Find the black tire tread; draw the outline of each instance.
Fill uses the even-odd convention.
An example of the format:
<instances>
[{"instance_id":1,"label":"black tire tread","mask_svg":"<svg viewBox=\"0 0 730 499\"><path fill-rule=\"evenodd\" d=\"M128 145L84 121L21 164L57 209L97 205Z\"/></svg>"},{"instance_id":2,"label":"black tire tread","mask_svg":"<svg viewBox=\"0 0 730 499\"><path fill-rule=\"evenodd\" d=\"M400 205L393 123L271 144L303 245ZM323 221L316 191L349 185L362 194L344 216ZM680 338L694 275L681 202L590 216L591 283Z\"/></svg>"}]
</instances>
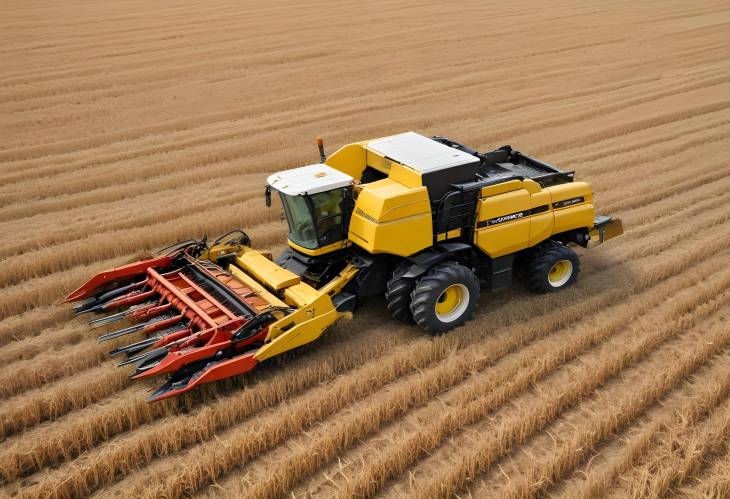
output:
<instances>
[{"instance_id":1,"label":"black tire tread","mask_svg":"<svg viewBox=\"0 0 730 499\"><path fill-rule=\"evenodd\" d=\"M449 329L459 326L473 318L479 298L480 285L478 277L470 269L456 262L445 262L434 267L418 281L411 294L411 301L410 308L414 321L421 327L434 335L445 331L433 322L433 307L430 303L433 294L433 290L442 288L445 283L455 283L460 282L468 284L470 280L473 285L470 290L472 294L473 306L467 309L461 318L450 324Z\"/></svg>"},{"instance_id":2,"label":"black tire tread","mask_svg":"<svg viewBox=\"0 0 730 499\"><path fill-rule=\"evenodd\" d=\"M390 280L387 282L385 295L386 305L394 318L407 324L415 324L410 308L411 297L411 293L415 285L416 279L405 278L401 277L405 272L411 262L401 262L396 267Z\"/></svg>"},{"instance_id":3,"label":"black tire tread","mask_svg":"<svg viewBox=\"0 0 730 499\"><path fill-rule=\"evenodd\" d=\"M535 252L529 262L528 267L528 282L530 289L536 292L541 293L555 292L568 287L574 283L580 270L580 264L578 256L573 249L553 241L549 241L536 247ZM559 288L552 288L546 281L546 277L556 260L569 259L573 264L573 274L570 280L564 285Z\"/></svg>"}]
</instances>

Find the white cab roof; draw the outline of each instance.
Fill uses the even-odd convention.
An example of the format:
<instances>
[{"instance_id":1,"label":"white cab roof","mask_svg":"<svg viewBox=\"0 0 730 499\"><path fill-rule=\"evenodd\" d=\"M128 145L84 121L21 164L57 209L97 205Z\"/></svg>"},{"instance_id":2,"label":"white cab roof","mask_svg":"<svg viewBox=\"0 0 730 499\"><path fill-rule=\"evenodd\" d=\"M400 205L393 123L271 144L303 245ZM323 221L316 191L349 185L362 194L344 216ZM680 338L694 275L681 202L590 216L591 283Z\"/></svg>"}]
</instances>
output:
<instances>
[{"instance_id":1,"label":"white cab roof","mask_svg":"<svg viewBox=\"0 0 730 499\"><path fill-rule=\"evenodd\" d=\"M412 131L371 141L367 144L368 148L380 154L425 174L452 167L475 162L477 158L469 154L418 134Z\"/></svg>"},{"instance_id":2,"label":"white cab roof","mask_svg":"<svg viewBox=\"0 0 730 499\"><path fill-rule=\"evenodd\" d=\"M268 177L267 181L269 185L275 189L288 195L297 195L314 194L350 185L354 182L352 177L325 164L313 164L276 173Z\"/></svg>"}]
</instances>

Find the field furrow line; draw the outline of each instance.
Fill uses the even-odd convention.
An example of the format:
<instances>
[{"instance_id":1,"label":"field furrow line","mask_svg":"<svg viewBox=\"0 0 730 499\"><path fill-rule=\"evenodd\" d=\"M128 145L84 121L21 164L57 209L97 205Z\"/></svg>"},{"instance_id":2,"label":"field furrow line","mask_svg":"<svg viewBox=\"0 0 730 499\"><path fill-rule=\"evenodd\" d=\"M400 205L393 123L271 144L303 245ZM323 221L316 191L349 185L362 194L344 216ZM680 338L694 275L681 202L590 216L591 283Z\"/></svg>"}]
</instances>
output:
<instances>
[{"instance_id":1,"label":"field furrow line","mask_svg":"<svg viewBox=\"0 0 730 499\"><path fill-rule=\"evenodd\" d=\"M646 305L639 299L612 306L597 307L593 310L602 310L596 316L606 316L606 320L596 320L594 324L575 327L567 332L572 337L564 341L558 341L549 353L537 348L534 354L526 353L525 358L518 358L515 365L508 366L507 371L498 375L484 376L477 387L467 387L464 395L451 402L437 420L422 423L414 433L380 451L377 460L370 461L359 468L358 476L347 478L344 495L371 496L397 474L403 473L426 454L439 447L445 438L461 430L466 424L472 424L529 387L536 381L550 374L564 363L592 349L614 335L619 334L630 321L664 300L661 290L650 294ZM638 279L647 285L625 293L633 296L641 291L646 292L659 284L654 282L655 276L660 275L658 270L646 269ZM684 308L698 306L698 296L692 296L685 300ZM662 288L670 286L671 281L662 281ZM494 381L503 379L508 380L501 384ZM488 393L489 398L481 398Z\"/></svg>"},{"instance_id":2,"label":"field furrow line","mask_svg":"<svg viewBox=\"0 0 730 499\"><path fill-rule=\"evenodd\" d=\"M114 238L108 237L113 233L101 231L83 240L73 240L56 246L28 252L5 260L7 264L5 272L0 271L0 284L6 288L23 280L44 276L52 272L61 271L102 258L110 258L141 248L151 248L175 239L179 240L195 233L212 232L222 232L231 226L231 222L240 224L247 220L252 222L268 215L264 220L270 222L274 220L273 210L256 211L254 215L246 216L249 207L256 203L256 198L237 204L234 211L227 205L229 201L221 200L223 206L211 211L201 212L186 216L186 225L169 225L168 221L156 224L115 231ZM609 202L604 205L606 210L615 211L648 201L656 201L691 188L725 177L728 167L718 169L712 165L705 165L712 172L687 179L682 173L670 178L664 178L663 181L672 185L663 189L643 187L613 203ZM234 194L232 204L237 199L247 199L251 195L247 193L240 196ZM217 222L211 227L211 219ZM251 226L245 222L243 227Z\"/></svg>"},{"instance_id":3,"label":"field furrow line","mask_svg":"<svg viewBox=\"0 0 730 499\"><path fill-rule=\"evenodd\" d=\"M18 210L9 210L5 209L0 215L4 219L9 216L11 216ZM176 178L179 177L179 173L181 169L187 169L181 164L176 162L175 166ZM41 200L41 205L47 205L54 206L53 198ZM201 166L195 163L200 163L193 159L187 159L186 162L190 164L189 168L192 168L194 166ZM117 196L122 194L121 186L118 185L119 181L118 179L115 183L114 191L119 191L119 194ZM162 173L157 166L154 170L158 175ZM64 192L67 196L68 192L68 187L64 185ZM97 186L98 180L95 179L91 181ZM242 170L239 168L234 171L240 174ZM125 178L128 178L129 173L124 172ZM76 199L75 203L81 202L81 199ZM109 198L110 193L106 193L106 198ZM151 188L151 186L147 186L146 189L147 190ZM210 164L210 158L205 158L209 162ZM704 114L704 112L700 110L700 114ZM23 209L27 212L27 206ZM693 114L689 114L688 116L693 116ZM88 183L87 180L83 182ZM225 158L228 159L234 159L232 158ZM218 173L223 173L222 171ZM119 175L118 173L114 175ZM253 151L252 153L257 151ZM240 152L236 154L240 154ZM220 156L220 152L218 155ZM127 193L130 191L126 191ZM717 111L717 109L714 110Z\"/></svg>"},{"instance_id":4,"label":"field furrow line","mask_svg":"<svg viewBox=\"0 0 730 499\"><path fill-rule=\"evenodd\" d=\"M148 225L133 225L129 228L105 230L101 227L84 238L71 239L65 242L5 258L0 269L0 288L7 288L26 280L40 277L103 259L109 259L130 254L136 251L159 247L169 241L178 241L208 233L213 234L221 234L234 227L244 227L253 232L259 232L262 226L274 224L279 221L279 213L274 210L257 210L253 208L263 204L261 199L253 198L252 192L211 201L210 208L190 212L175 218L161 218L151 217ZM281 231L277 230L275 234L269 235L256 242L262 246L275 242L274 236L280 235ZM185 218L182 223L177 220Z\"/></svg>"},{"instance_id":5,"label":"field furrow line","mask_svg":"<svg viewBox=\"0 0 730 499\"><path fill-rule=\"evenodd\" d=\"M591 302L578 305L573 310L569 309L562 310L555 318L555 325L547 326L545 317L519 326L527 328L531 335L519 342L513 342L509 349L513 350L533 339L533 337L549 333L564 325L565 321L576 320L584 316L586 310L591 310L611 303L625 294L624 290L617 290L603 293ZM417 346L418 356L429 359L435 355L433 348L440 352L441 357L446 354L443 345L418 344ZM450 344L449 348L459 348L472 343L469 336L460 338L456 336L448 336L443 340ZM517 304L508 303L503 306L506 320L517 321L520 315L516 313L518 308ZM677 272L686 267L681 264L673 264L670 272ZM543 313L541 308L531 307L531 311L536 314ZM487 332L478 332L477 338L483 336ZM537 301L540 297L530 298L530 301ZM666 249L665 247L657 247L657 250ZM415 352L408 355L414 356ZM397 361L397 357L393 361Z\"/></svg>"},{"instance_id":6,"label":"field furrow line","mask_svg":"<svg viewBox=\"0 0 730 499\"><path fill-rule=\"evenodd\" d=\"M712 499L723 499L730 496L730 446L728 446L724 455L718 457L716 461L711 467L711 473L692 487L684 490L680 490L680 497L686 497Z\"/></svg>"},{"instance_id":7,"label":"field furrow line","mask_svg":"<svg viewBox=\"0 0 730 499\"><path fill-rule=\"evenodd\" d=\"M671 491L696 475L708 463L711 456L716 454L723 449L730 436L730 400L726 400L724 404L702 425L698 428L688 429L683 435L673 435L667 445L671 447L667 450L667 454L651 461L643 466L638 476L632 479L628 487L632 496L651 496L660 497L669 495Z\"/></svg>"},{"instance_id":8,"label":"field furrow line","mask_svg":"<svg viewBox=\"0 0 730 499\"><path fill-rule=\"evenodd\" d=\"M66 185L64 188L64 193L68 194L68 188ZM159 173L159 167L155 167L155 172ZM180 165L176 165L176 170L177 172L180 168ZM98 184L98 180L95 179L91 181ZM460 118L463 118L463 116L460 116ZM87 181L83 181L87 183L89 182Z\"/></svg>"},{"instance_id":9,"label":"field furrow line","mask_svg":"<svg viewBox=\"0 0 730 499\"><path fill-rule=\"evenodd\" d=\"M463 452L460 463L414 486L414 493L419 497L449 497L461 490L480 473L488 469L497 459L521 444L530 436L560 415L566 409L574 405L604 382L615 376L628 366L642 360L651 350L693 326L702 318L718 310L730 297L727 291L727 283L723 283L724 294L712 293L716 298L679 317L672 323L658 328L650 334L631 343L625 350L611 352L598 371L594 365L584 375L573 378L574 384L567 392L561 386L560 397L556 390L550 390L547 395L541 397L541 403L521 416L517 422L506 421L497 425L492 438L478 444L476 449ZM722 328L712 332L709 342L703 342L687 352L679 359L638 391L638 396L632 400L639 401L639 406L633 409L638 411L670 390L683 378L694 372L711 357L722 351L730 341L730 330ZM483 413L470 407L443 418L439 427L444 426L443 433L447 433L447 428L459 428L481 418ZM433 436L421 434L423 441L433 440Z\"/></svg>"},{"instance_id":10,"label":"field furrow line","mask_svg":"<svg viewBox=\"0 0 730 499\"><path fill-rule=\"evenodd\" d=\"M581 470L577 471L566 484L558 485L548 492L571 497L604 497L619 476L640 462L645 460L644 456L660 445L664 436L697 424L705 419L729 394L730 373L726 372L727 364L721 357L705 375L694 377L685 383L685 388L679 393L673 396L674 400L667 403L663 401L656 416L652 416L635 430L614 437L614 441L609 444L614 449L608 457L600 459L606 446L600 446L590 450L591 456L585 459ZM593 464L597 457L602 461L597 464Z\"/></svg>"},{"instance_id":11,"label":"field furrow line","mask_svg":"<svg viewBox=\"0 0 730 499\"><path fill-rule=\"evenodd\" d=\"M299 109L304 105L311 103L311 98L308 96L306 101L301 98L288 96L283 100L281 100L277 108L280 111L284 111L288 109L295 108ZM272 109L268 102L266 106L258 105L249 109L249 113L254 112L271 113ZM394 82L393 83L389 83L387 87L383 87L383 90L387 90L389 91L396 90L402 86ZM117 159L129 159L139 154L136 150ZM342 98L353 94L352 93L353 89L346 88L342 89ZM228 133L217 138L221 139L235 138L229 131ZM479 78L470 77L470 79L478 84L484 85ZM187 146L183 143L178 143L174 145L177 150ZM93 164L99 161L98 154L96 157L92 156L92 164ZM554 61L549 65L547 67L554 71L555 65ZM409 83L417 85L420 83L418 79L416 79ZM131 139L134 140L145 140L146 135L142 135L137 139ZM499 79L502 83L509 84L509 79L503 82L503 79ZM54 157L55 159L54 163L58 163L60 158ZM167 141L168 145L161 144L162 147L169 147L169 141ZM226 119L222 121L218 121L217 123L225 123ZM172 130L181 129L181 127L176 127ZM144 149L138 152L147 152ZM213 124L203 125L209 127ZM78 165L78 167L83 167L83 165ZM519 77L523 80L524 80L524 77ZM200 136L200 133L194 135ZM196 141L193 137L193 143ZM519 80L515 80L518 84ZM298 100L291 100L293 99L300 99ZM113 155L110 159L115 157ZM39 166L35 164L32 166ZM182 127L183 129L188 127ZM160 130L162 133L164 130ZM329 97L331 100L331 95Z\"/></svg>"},{"instance_id":12,"label":"field furrow line","mask_svg":"<svg viewBox=\"0 0 730 499\"><path fill-rule=\"evenodd\" d=\"M73 315L70 309L53 306L44 306L32 310L19 315L12 315L0 320L0 347L13 342L19 341L25 338L39 335L52 324L60 323L64 323L71 319Z\"/></svg>"},{"instance_id":13,"label":"field furrow line","mask_svg":"<svg viewBox=\"0 0 730 499\"><path fill-rule=\"evenodd\" d=\"M520 471L520 476L511 476L505 487L500 489L500 496L507 498L525 498L543 494L585 460L602 441L636 422L647 408L637 396L631 396L626 400L617 400L613 407L602 412L594 413L577 428L551 452L547 460L540 462L533 461ZM708 386L701 386L699 393L695 393L680 413L673 413L664 422L651 426L656 430L659 424L670 425L673 419L682 418L682 425L690 424L695 425L717 406L722 405L716 412L724 416L730 408L727 397L730 393L730 373L727 362L728 358L725 356L718 359L723 378ZM633 491L630 497L665 497L668 487L660 488L653 484L645 489ZM637 440L638 448L630 450L628 456L637 456L637 449L645 450L652 436L646 435ZM722 432L730 429L713 424L711 430L706 433L719 438L723 436ZM596 497L603 494L607 491L594 487L590 490L593 495L586 495L588 489L583 489L580 497ZM717 330L722 328L722 324L712 320L710 324L703 324L703 335L712 329ZM686 445L678 448L689 451L695 465L700 458L691 446ZM676 463L667 463L666 475L680 473ZM614 468L606 477L619 473L619 469ZM658 397L643 402L649 404L662 398ZM622 464L630 467L632 459L627 459ZM718 416L710 414L711 419L715 420ZM659 467L653 471L662 474ZM689 466L688 462L684 463L686 471ZM730 418L726 425L730 426Z\"/></svg>"},{"instance_id":14,"label":"field furrow line","mask_svg":"<svg viewBox=\"0 0 730 499\"><path fill-rule=\"evenodd\" d=\"M390 423L396 418L388 412L396 413L400 418L416 406L407 400L391 399L395 394L394 389L383 399L371 404L342 423L325 427L302 448L284 460L277 475L271 475L264 482L252 485L248 492L253 497L284 497L294 484L304 476L311 473L359 440L381 429L384 423ZM540 365L540 369L550 372L573 357L563 352L555 357L556 362L544 361L552 354L543 350L535 354L525 353L521 359L506 368L500 365L459 388L460 394L449 399L449 406L462 407L481 394L498 391L499 387L525 376L525 384L515 383L513 391L503 396L502 401L512 397L543 376L534 375L528 376L523 375L526 366ZM389 454L378 452L378 459L363 463L361 470L362 474L348 481L350 487L340 492L347 496L371 496L376 490L364 488L364 483L375 484L384 482L382 472L378 473L375 469L387 468L403 472L402 462L395 462ZM621 323L614 322L607 331L590 334L585 330L575 333L579 347L571 346L579 351L573 355L578 355L621 329ZM405 388L399 397L416 397L417 388ZM434 384L426 374L419 378L427 387ZM610 315L625 317L624 311L610 310ZM420 398L421 405L434 397ZM400 446L401 442L393 443L393 448ZM472 373L479 368L471 368ZM637 301L642 300L639 294Z\"/></svg>"},{"instance_id":15,"label":"field furrow line","mask_svg":"<svg viewBox=\"0 0 730 499\"><path fill-rule=\"evenodd\" d=\"M548 154L561 151L567 148L602 142L657 125L670 123L679 119L725 110L730 106L730 101L721 100L691 108L672 112L646 119L638 120L618 126L605 129L565 141L554 143L548 147L537 150L538 154ZM518 135L528 133L536 128L551 128L587 120L600 116L625 110L629 108L671 96L675 96L710 87L723 85L730 81L730 77L725 77L679 88L670 93L660 91L644 97L626 101L616 104L600 106L589 112L579 112L557 119L549 119L530 126L515 127L495 136L489 137L493 141L502 141Z\"/></svg>"},{"instance_id":16,"label":"field furrow line","mask_svg":"<svg viewBox=\"0 0 730 499\"><path fill-rule=\"evenodd\" d=\"M195 413L157 422L158 426L186 433L186 428L210 428L202 435L189 434L184 438L211 438L215 425L234 424L309 389L380 356L404 343L412 334L392 335L383 328L379 331L369 331L368 336L354 334L357 328L356 323L342 325L321 339L321 348L286 366L287 376L278 375L276 368L261 368L251 376L242 377L233 384L234 393L224 397L212 406L195 405ZM158 407L158 403L148 404L137 389L118 401L112 400L105 409L94 412L81 426L74 418L54 427L37 428L38 437L19 442L7 452L0 453L0 469L4 470L3 481L8 482L37 471L45 466L57 464L76 457L114 436L154 422L164 416L172 417L181 404L185 405L185 398L174 399L174 403L160 404L161 411L145 409ZM161 443L152 435L147 438L131 435L143 456L150 458L154 454L166 454L179 449L180 442L170 438ZM102 452L102 456L118 455L118 448L113 445ZM207 400L200 394L186 398L192 400ZM156 427L151 427L141 433L155 433ZM191 426L178 426L181 422L198 423ZM129 441L124 441L130 456ZM117 422L113 425L108 424L110 418ZM105 480L113 478L113 472ZM246 390L240 390L245 384Z\"/></svg>"},{"instance_id":17,"label":"field furrow line","mask_svg":"<svg viewBox=\"0 0 730 499\"><path fill-rule=\"evenodd\" d=\"M724 118L724 114L721 110L718 114L718 120L708 120L694 127L682 126L675 132L671 132L664 135L660 133L652 127L647 129L653 131L652 137L641 140L631 144L624 143L619 146L612 145L597 152L586 153L578 152L575 157L569 156L561 160L561 165L565 167L583 163L594 162L615 156L625 155L631 152L645 150L649 152L655 152L654 148L667 142L684 139L690 135L698 135L700 141L705 133L727 125L730 121ZM594 168L590 171L595 175L612 172L608 165L602 169ZM692 118L670 123L670 125L682 124ZM640 131L635 131L631 133L639 135ZM670 152L678 152L676 148Z\"/></svg>"},{"instance_id":18,"label":"field furrow line","mask_svg":"<svg viewBox=\"0 0 730 499\"><path fill-rule=\"evenodd\" d=\"M139 226L150 226L163 220L167 223L172 223L182 217L194 213L212 209L223 204L228 205L244 204L248 201L261 198L261 188L252 189L235 186L239 194L233 196L227 195L225 191L234 190L230 187L223 189L217 187L213 188L201 185L202 192L211 193L206 195L194 194L196 188L191 188L189 192L179 189L166 196L160 193L159 199L149 196L151 202L137 198L132 207L125 207L120 203L119 208L102 215L96 214L84 219L80 216L73 222L60 227L57 221L49 220L47 224L41 224L41 219L33 226L33 232L9 234L8 240L0 252L0 258L7 258L51 246L67 243L88 237L89 234L111 233ZM185 199L185 203L179 203L180 199ZM0 227L7 225L0 223Z\"/></svg>"},{"instance_id":19,"label":"field furrow line","mask_svg":"<svg viewBox=\"0 0 730 499\"><path fill-rule=\"evenodd\" d=\"M57 271L49 275L28 280L4 289L5 301L0 302L0 320L25 312L39 306L49 305L65 295L97 272L116 267L130 259L128 255L76 266L64 271ZM268 243L278 242L284 239L285 232L282 228L263 225L247 232L257 244L257 248L266 249ZM221 230L213 230L209 227L211 233L221 233L230 229L231 224L225 224L216 219L215 224L225 228ZM179 229L185 236L196 236L194 232L188 232L186 228ZM202 235L207 232L204 228L197 233ZM142 237L153 237L150 233ZM146 258L143 256L134 260Z\"/></svg>"},{"instance_id":20,"label":"field furrow line","mask_svg":"<svg viewBox=\"0 0 730 499\"><path fill-rule=\"evenodd\" d=\"M316 61L317 56L332 59L339 55L330 40L314 40L308 45L266 46L262 40L255 39L250 42L250 50L243 53L233 53L213 48L204 50L199 46L196 60L192 62L184 56L189 53L191 41L177 47L164 41L158 50L165 53L163 57L152 59L148 56L156 51L154 47L144 48L145 58L138 64L121 62L114 66L114 71L105 73L106 81L98 79L91 82L83 78L72 81L59 80L63 85L51 87L45 85L39 91L34 84L29 91L17 91L5 99L4 104L20 103L50 96L68 98L78 93L91 93L109 88L128 87L134 89L133 84L139 81L139 73L143 71L148 81L159 82L170 81L174 83L179 73L202 74L220 73L235 68L245 67L249 69L259 66L268 67L283 65L301 66L308 62L314 72L318 70L317 62L324 68L333 68L332 60ZM527 52L519 56L526 58L534 58L552 55L556 56L624 41L624 37L585 43L571 43L577 31L584 31L586 27L578 26L569 34L539 29L540 24L536 23L536 28L544 39L561 46L538 51ZM397 45L401 48L414 50L418 55L420 47L428 42L416 37L419 32L426 33L428 28L420 25L407 27L404 31L414 37ZM496 28L487 32L477 31L467 35L471 40L488 39L498 40L509 33L509 28ZM371 34L360 39L365 43L369 40L379 42L385 51L397 48L396 43ZM458 28L464 21L460 19L453 18L441 23L441 29ZM360 51L356 54L365 59L375 57L369 52ZM118 54L122 56L136 55L133 50ZM389 16L385 18L390 23L396 23L397 19ZM210 46L210 37L205 37L205 45ZM552 21L546 20L541 23L548 27ZM494 63L499 63L504 58L496 57ZM105 58L119 58L108 53ZM46 83L55 84L56 80L50 80ZM257 44L263 50L256 50ZM198 60L206 60L204 65ZM477 18L471 22L480 22ZM179 50L179 57L174 53Z\"/></svg>"},{"instance_id":21,"label":"field furrow line","mask_svg":"<svg viewBox=\"0 0 730 499\"><path fill-rule=\"evenodd\" d=\"M654 161L661 157L666 163L664 171L669 171L670 167L666 165L671 165L682 155L697 153L697 149L702 149L725 142L730 134L727 130L722 130L715 133L709 133L711 127L707 127L697 138L692 138L690 134L685 134L682 141L666 149L657 150L652 148L650 154L639 154L632 157L632 161L618 165L613 164L616 160L610 161L599 160L601 164L586 165L586 171L590 172L592 181L599 185L603 185L603 179L616 179L616 173L620 172L626 174L637 164ZM636 173L638 178L647 178L644 172ZM664 142L665 147L671 145ZM613 158L612 155L605 158ZM617 184L617 180L613 180Z\"/></svg>"},{"instance_id":22,"label":"field furrow line","mask_svg":"<svg viewBox=\"0 0 730 499\"><path fill-rule=\"evenodd\" d=\"M129 137L128 131L110 133L81 141L73 140L60 143L17 150L8 150L0 153L0 161L9 161L28 158L40 155L63 153L67 147L71 147L75 150L96 147L105 143L132 138L152 133L157 133L171 129L183 129L219 121L227 121L239 119L243 116L240 111L229 111L229 112L207 115L201 123L201 118L181 120L165 125L141 127L135 130L133 137ZM598 108L591 112L578 113L575 119L586 119L610 112L614 112L627 107L652 100L653 95L641 98ZM558 120L552 119L539 124L541 128L569 123L564 119ZM528 128L515 128L503 132L510 136L534 129L538 124ZM334 114L330 113L315 117L316 122L342 114L344 110L340 109ZM686 86L678 91L689 91L704 88L708 85L703 83ZM358 108L346 110L350 114L358 112ZM374 109L371 102L367 110ZM389 102L386 107L393 107ZM660 92L660 96L664 96L664 93ZM399 101L405 101L402 97ZM374 106L378 108L383 106ZM405 99L409 101L413 99Z\"/></svg>"},{"instance_id":23,"label":"field furrow line","mask_svg":"<svg viewBox=\"0 0 730 499\"><path fill-rule=\"evenodd\" d=\"M97 211L99 207L100 206L96 206ZM25 219L29 221L33 219ZM87 210L89 210L92 208L87 208ZM661 154L658 155L661 156ZM69 215L70 217L70 212Z\"/></svg>"},{"instance_id":24,"label":"field furrow line","mask_svg":"<svg viewBox=\"0 0 730 499\"><path fill-rule=\"evenodd\" d=\"M8 362L0 372L6 372L7 367L16 363L31 359L41 354L58 350L69 345L76 345L82 342L89 342L88 327L82 329L74 322L69 323L72 316L70 312L68 317L61 319L49 317L47 323L56 325L46 329L37 330L35 335L29 335L22 338L16 337L7 345L0 347L0 358L8 359Z\"/></svg>"},{"instance_id":25,"label":"field furrow line","mask_svg":"<svg viewBox=\"0 0 730 499\"><path fill-rule=\"evenodd\" d=\"M45 421L52 421L68 413L98 401L111 394L119 391L129 384L128 374L116 368L113 363L107 363L82 374L71 381L64 380L58 385L51 385L42 388L5 401L0 409L0 438L6 438Z\"/></svg>"},{"instance_id":26,"label":"field furrow line","mask_svg":"<svg viewBox=\"0 0 730 499\"><path fill-rule=\"evenodd\" d=\"M59 348L56 352L47 350L43 353L28 360L15 362L0 369L0 400L20 394L69 376L76 375L109 361L108 350L127 344L129 340L119 339L101 344L89 337L89 341L82 341L68 348ZM80 335L89 336L89 327L85 324L72 323L67 326L69 338L78 339ZM142 339L144 335L139 334L138 339Z\"/></svg>"},{"instance_id":27,"label":"field furrow line","mask_svg":"<svg viewBox=\"0 0 730 499\"><path fill-rule=\"evenodd\" d=\"M503 331L498 339L493 332L492 339L482 353L484 357L479 361L482 368L504 356L538 339L551 334L565 327L572 322L585 318L585 310L594 310L604 308L619 300L617 296L627 296L631 291L615 289L616 293L604 293L587 302L582 303L575 307L567 307L558 313L550 314L554 319L555 323L549 323L546 316L524 322L509 328L518 331ZM676 274L681 268L686 269L689 261L675 262L670 266L662 265L652 268L654 273L649 277L645 277L641 282L649 287L664 279ZM455 342L459 340L455 333L438 339L447 342ZM477 333L476 324L461 330L462 335L466 333ZM709 249L708 256L720 250L721 246L717 246L713 249ZM243 441L240 445L246 445L246 439L250 437L247 430L243 436ZM467 344L471 350L478 339L469 341ZM384 383L382 379L375 378L371 383ZM228 470L237 464L228 462ZM430 346L420 344L416 347L427 348ZM408 356L412 357L416 354L409 351ZM459 347L455 346L461 350L463 346ZM384 358L381 362L386 363Z\"/></svg>"},{"instance_id":28,"label":"field furrow line","mask_svg":"<svg viewBox=\"0 0 730 499\"><path fill-rule=\"evenodd\" d=\"M625 196L621 195L621 199L611 202L602 203L600 206L608 212L616 212L637 207L637 203L649 203L653 201L658 201L681 193L686 190L712 183L712 182L726 178L730 167L730 163L718 165L716 171L694 177L685 177L686 181L683 182L676 177L678 182L673 185L668 187L656 186L648 186L642 183L639 189L634 190L633 196Z\"/></svg>"}]
</instances>

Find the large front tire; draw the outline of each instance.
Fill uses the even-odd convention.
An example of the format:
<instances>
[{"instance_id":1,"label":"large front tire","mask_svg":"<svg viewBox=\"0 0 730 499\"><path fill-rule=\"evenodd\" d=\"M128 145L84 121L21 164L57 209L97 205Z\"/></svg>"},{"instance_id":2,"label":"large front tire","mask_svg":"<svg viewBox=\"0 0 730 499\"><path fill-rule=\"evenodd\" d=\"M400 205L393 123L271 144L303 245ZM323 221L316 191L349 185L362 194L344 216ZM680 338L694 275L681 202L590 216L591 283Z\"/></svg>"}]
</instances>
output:
<instances>
[{"instance_id":1,"label":"large front tire","mask_svg":"<svg viewBox=\"0 0 730 499\"><path fill-rule=\"evenodd\" d=\"M555 242L549 242L540 247L530 261L528 271L530 288L539 293L557 292L570 286L576 281L580 269L578 256L573 249Z\"/></svg>"},{"instance_id":2,"label":"large front tire","mask_svg":"<svg viewBox=\"0 0 730 499\"><path fill-rule=\"evenodd\" d=\"M396 268L386 286L385 297L387 307L394 318L407 324L415 324L410 308L411 294L415 286L415 279L402 277L409 266L410 262L401 262Z\"/></svg>"},{"instance_id":3,"label":"large front tire","mask_svg":"<svg viewBox=\"0 0 730 499\"><path fill-rule=\"evenodd\" d=\"M478 302L480 290L479 280L471 270L464 266L454 262L446 262L436 266L425 275L419 279L411 294L411 302L410 309L416 323L427 331L433 334L443 333L463 324L473 318Z\"/></svg>"}]
</instances>

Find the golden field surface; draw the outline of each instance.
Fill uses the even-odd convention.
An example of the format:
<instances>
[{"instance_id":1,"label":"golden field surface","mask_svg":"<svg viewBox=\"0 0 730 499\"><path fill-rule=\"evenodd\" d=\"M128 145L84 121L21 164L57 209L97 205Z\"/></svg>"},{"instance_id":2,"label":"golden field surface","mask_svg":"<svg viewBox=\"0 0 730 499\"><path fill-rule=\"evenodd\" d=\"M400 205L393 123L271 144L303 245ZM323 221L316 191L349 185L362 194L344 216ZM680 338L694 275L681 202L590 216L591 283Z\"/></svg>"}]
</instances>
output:
<instances>
[{"instance_id":1,"label":"golden field surface","mask_svg":"<svg viewBox=\"0 0 730 499\"><path fill-rule=\"evenodd\" d=\"M725 1L392 2L194 1L4 0L0 13L0 495L27 497L177 497L181 496L302 497L730 497L730 5ZM94 273L182 239L244 228L257 248L281 251L287 230L278 210L263 206L263 184L269 172L318 161L313 139L321 134L330 153L342 144L409 130L448 136L484 151L507 143L592 183L599 212L623 218L626 234L592 250L581 251L582 271L577 285L559 294L533 295L519 281L511 291L483 295L475 320L437 339L391 319L381 299L370 300L349 320L328 331L310 350L282 365L264 365L246 377L210 385L179 398L148 405L144 400L154 383L132 383L84 323L55 302Z\"/></svg>"}]
</instances>

